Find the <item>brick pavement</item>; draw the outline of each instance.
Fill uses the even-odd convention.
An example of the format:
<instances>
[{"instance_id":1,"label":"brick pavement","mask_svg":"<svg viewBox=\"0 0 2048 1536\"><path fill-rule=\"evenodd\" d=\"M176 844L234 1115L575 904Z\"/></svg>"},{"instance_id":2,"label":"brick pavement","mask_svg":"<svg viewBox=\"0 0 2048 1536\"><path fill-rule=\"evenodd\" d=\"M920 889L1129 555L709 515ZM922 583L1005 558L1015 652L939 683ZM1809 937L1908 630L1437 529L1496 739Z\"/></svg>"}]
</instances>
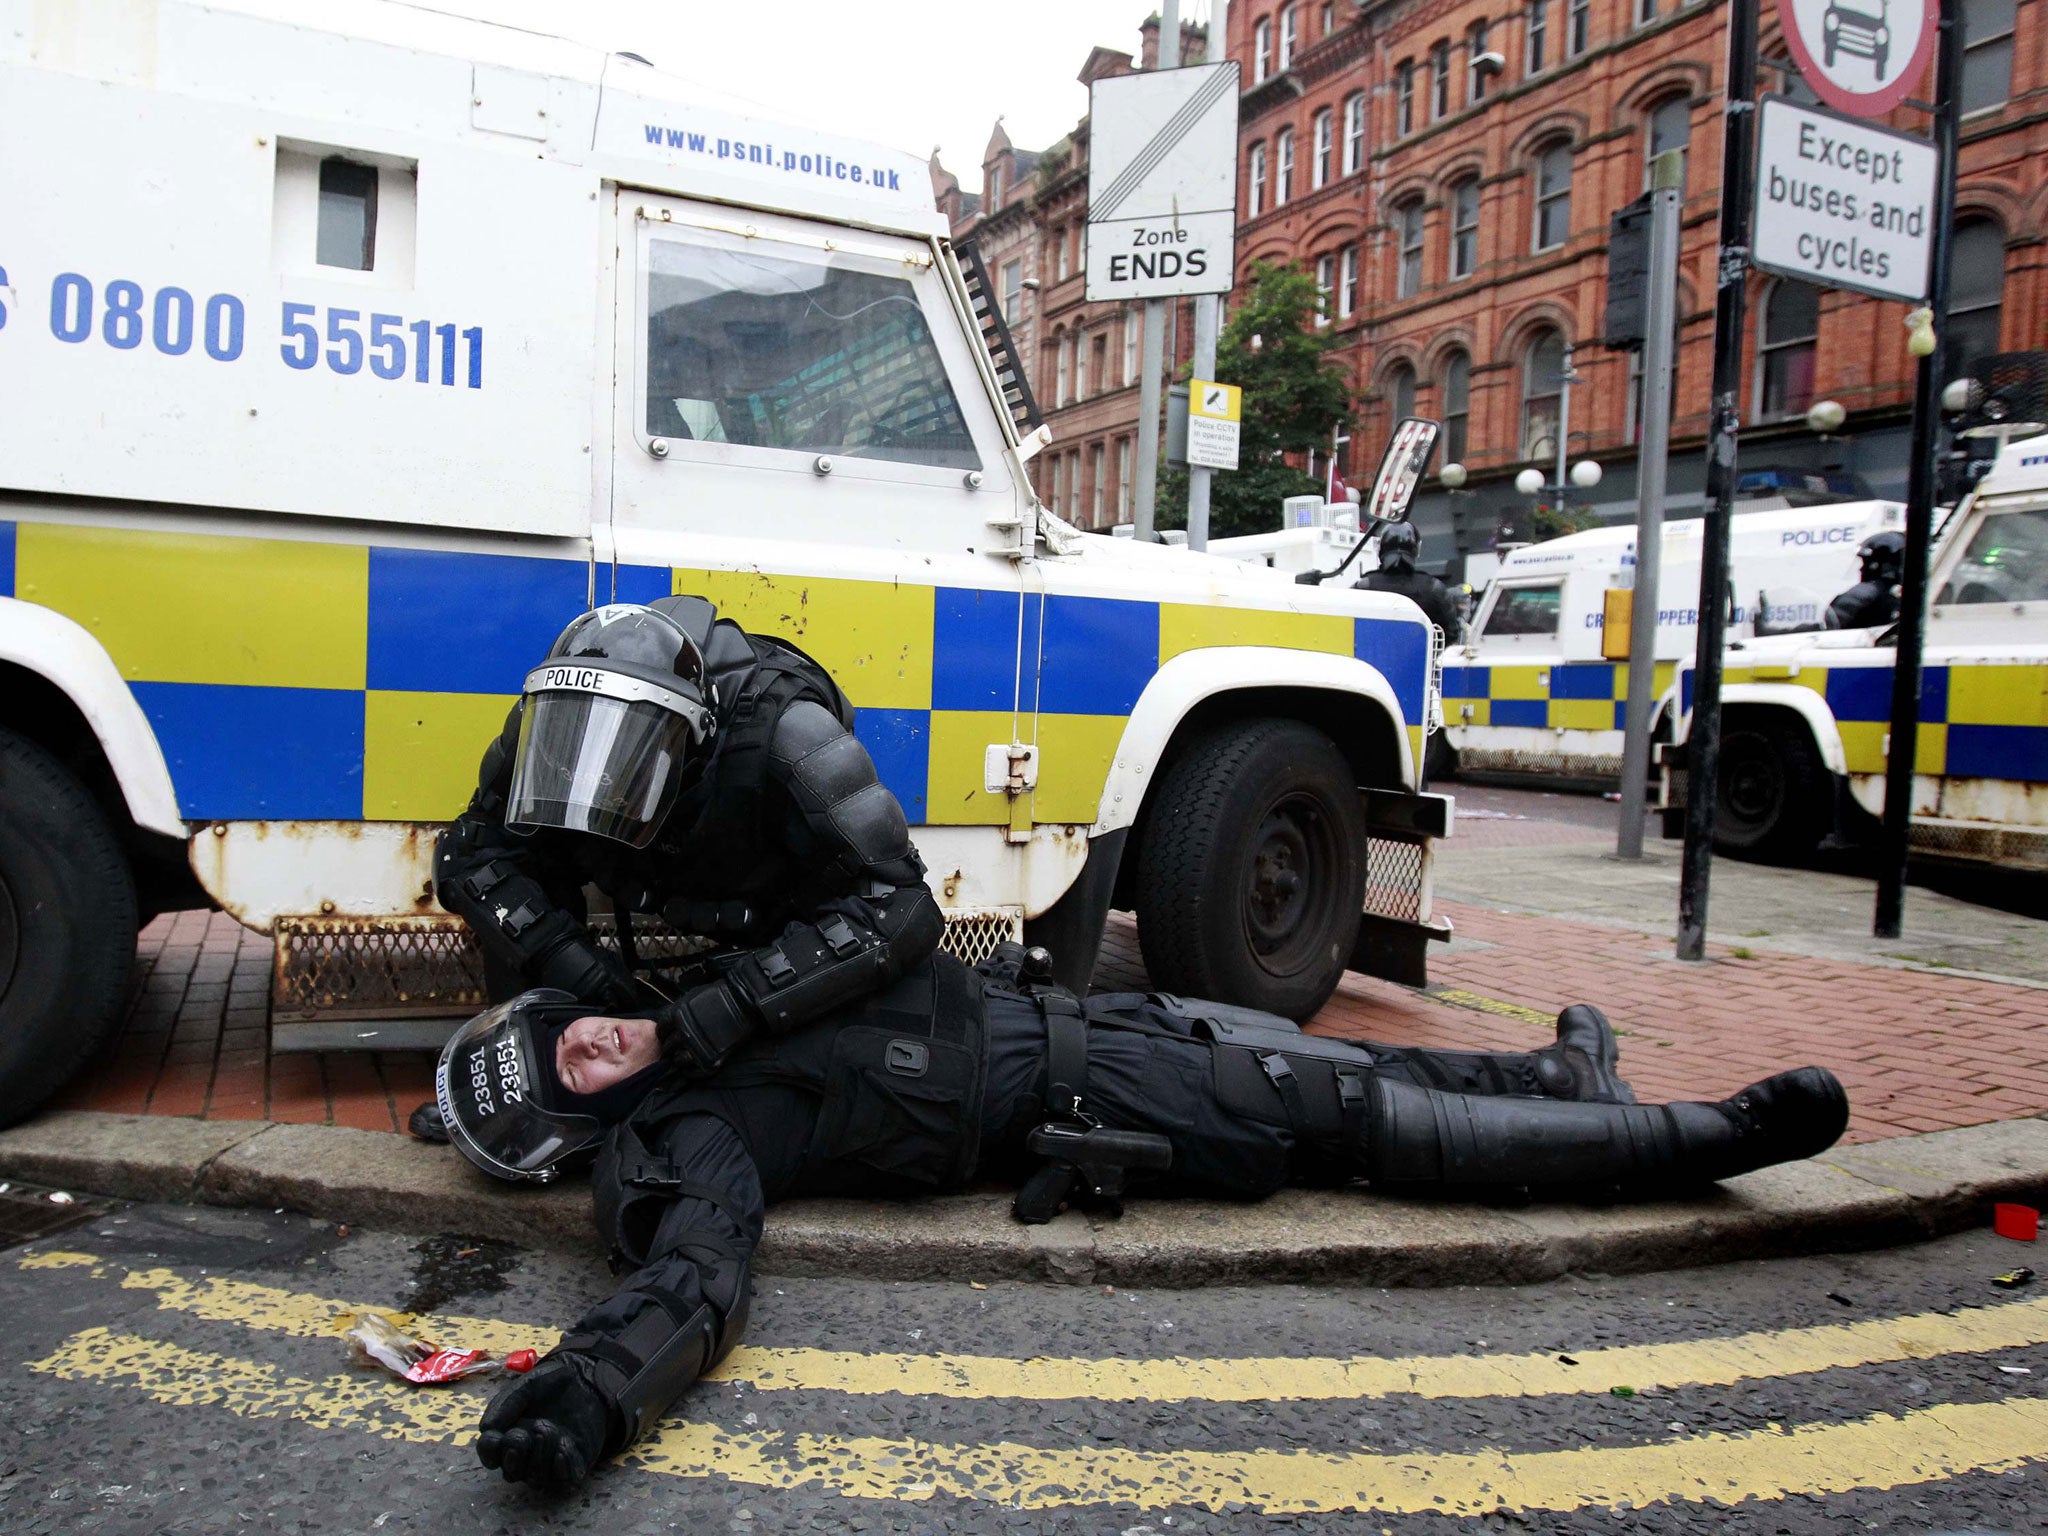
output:
<instances>
[{"instance_id":1,"label":"brick pavement","mask_svg":"<svg viewBox=\"0 0 2048 1536\"><path fill-rule=\"evenodd\" d=\"M1546 1019L1574 1000L1600 1003L1623 1034L1622 1068L1644 1099L1718 1097L1782 1067L1816 1061L1837 1071L1848 1086L1854 1111L1848 1140L1858 1141L2048 1112L2048 989L1775 953L1747 955L1721 945L1699 966L1671 960L1668 939L1650 933L1446 902L1462 943L1431 955L1432 994L1351 975L1311 1027L1330 1035L1455 1048L1528 1049L1551 1038ZM424 1053L269 1056L266 1045L270 945L219 914L187 913L157 919L143 932L132 1010L103 1066L89 1071L59 1102L59 1107L336 1124L391 1131L431 1092L432 1060ZM1096 980L1107 987L1145 986L1134 922L1113 917Z\"/></svg>"}]
</instances>

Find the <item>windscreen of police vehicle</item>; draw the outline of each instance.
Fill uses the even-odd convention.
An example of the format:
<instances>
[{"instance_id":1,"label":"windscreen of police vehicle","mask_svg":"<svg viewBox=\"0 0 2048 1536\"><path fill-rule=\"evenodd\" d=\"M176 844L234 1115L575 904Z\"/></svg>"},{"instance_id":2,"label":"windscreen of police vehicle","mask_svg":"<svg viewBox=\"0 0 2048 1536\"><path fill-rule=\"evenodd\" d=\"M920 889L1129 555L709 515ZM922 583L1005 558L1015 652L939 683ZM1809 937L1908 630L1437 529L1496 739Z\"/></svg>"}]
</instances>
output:
<instances>
[{"instance_id":1,"label":"windscreen of police vehicle","mask_svg":"<svg viewBox=\"0 0 2048 1536\"><path fill-rule=\"evenodd\" d=\"M2009 603L2048 600L2048 508L1989 514L1981 523L1936 602L1960 604Z\"/></svg>"},{"instance_id":2,"label":"windscreen of police vehicle","mask_svg":"<svg viewBox=\"0 0 2048 1536\"><path fill-rule=\"evenodd\" d=\"M980 461L911 282L862 269L861 258L796 251L721 248L709 234L702 243L663 239L649 242L646 430L653 436L884 460L943 468L976 469Z\"/></svg>"},{"instance_id":3,"label":"windscreen of police vehicle","mask_svg":"<svg viewBox=\"0 0 2048 1536\"><path fill-rule=\"evenodd\" d=\"M1554 636L1558 633L1561 601L1561 584L1549 584L1540 586L1503 588L1485 624L1483 633L1488 636Z\"/></svg>"}]
</instances>

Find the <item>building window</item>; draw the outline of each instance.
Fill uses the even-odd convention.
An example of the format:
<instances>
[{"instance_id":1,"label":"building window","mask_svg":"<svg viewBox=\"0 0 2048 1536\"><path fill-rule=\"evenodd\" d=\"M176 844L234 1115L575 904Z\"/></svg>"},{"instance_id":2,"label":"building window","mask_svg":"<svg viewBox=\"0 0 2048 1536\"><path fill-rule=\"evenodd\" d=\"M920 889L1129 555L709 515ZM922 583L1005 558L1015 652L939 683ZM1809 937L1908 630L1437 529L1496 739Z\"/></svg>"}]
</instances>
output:
<instances>
[{"instance_id":1,"label":"building window","mask_svg":"<svg viewBox=\"0 0 2048 1536\"><path fill-rule=\"evenodd\" d=\"M1126 387L1138 382L1140 350L1142 335L1142 315L1137 305L1127 303L1124 307L1122 333L1123 337L1122 382Z\"/></svg>"},{"instance_id":2,"label":"building window","mask_svg":"<svg viewBox=\"0 0 2048 1536\"><path fill-rule=\"evenodd\" d=\"M1066 230L1062 228L1054 231L1053 236L1054 249L1055 281L1063 281L1069 274L1069 248Z\"/></svg>"},{"instance_id":3,"label":"building window","mask_svg":"<svg viewBox=\"0 0 2048 1536\"><path fill-rule=\"evenodd\" d=\"M1319 256L1316 265L1316 285L1319 302L1315 323L1318 329L1329 326L1334 312L1334 295L1337 259L1334 253Z\"/></svg>"},{"instance_id":4,"label":"building window","mask_svg":"<svg viewBox=\"0 0 2048 1536\"><path fill-rule=\"evenodd\" d=\"M1401 205L1395 212L1398 250L1396 298L1412 298L1421 288L1423 250L1424 210L1422 202L1418 199Z\"/></svg>"},{"instance_id":5,"label":"building window","mask_svg":"<svg viewBox=\"0 0 2048 1536\"><path fill-rule=\"evenodd\" d=\"M1335 0L1325 0L1320 9L1320 24L1319 37L1328 37L1336 30L1336 11Z\"/></svg>"},{"instance_id":6,"label":"building window","mask_svg":"<svg viewBox=\"0 0 2048 1536\"><path fill-rule=\"evenodd\" d=\"M1590 45L1590 10L1591 0L1569 0L1568 27L1568 47L1567 56L1575 58L1585 53Z\"/></svg>"},{"instance_id":7,"label":"building window","mask_svg":"<svg viewBox=\"0 0 2048 1536\"><path fill-rule=\"evenodd\" d=\"M1657 18L1659 11L1659 0L1636 0L1635 9L1635 17L1637 25L1647 25Z\"/></svg>"},{"instance_id":8,"label":"building window","mask_svg":"<svg viewBox=\"0 0 2048 1536\"><path fill-rule=\"evenodd\" d=\"M1056 373L1055 408L1065 407L1069 402L1071 360L1069 339L1063 336L1055 338L1055 361Z\"/></svg>"},{"instance_id":9,"label":"building window","mask_svg":"<svg viewBox=\"0 0 2048 1536\"><path fill-rule=\"evenodd\" d=\"M998 163L991 167L989 174L989 209L993 211L1000 208L1003 198L1004 173L1002 165Z\"/></svg>"},{"instance_id":10,"label":"building window","mask_svg":"<svg viewBox=\"0 0 2048 1536\"><path fill-rule=\"evenodd\" d=\"M1663 154L1674 150L1680 152L1682 164L1689 146L1690 124L1690 104L1684 97L1667 99L1653 109L1649 116L1644 176L1644 186L1648 189L1653 163ZM1680 186L1682 191L1685 179L1681 173Z\"/></svg>"},{"instance_id":11,"label":"building window","mask_svg":"<svg viewBox=\"0 0 2048 1536\"><path fill-rule=\"evenodd\" d=\"M1105 447L1100 443L1096 443L1089 448L1089 471L1091 479L1088 494L1088 526L1093 528L1102 526L1105 501Z\"/></svg>"},{"instance_id":12,"label":"building window","mask_svg":"<svg viewBox=\"0 0 2048 1536\"><path fill-rule=\"evenodd\" d=\"M1078 329L1072 337L1073 352L1074 398L1077 402L1086 399L1089 393L1088 378L1088 365L1089 359L1087 339Z\"/></svg>"},{"instance_id":13,"label":"building window","mask_svg":"<svg viewBox=\"0 0 2048 1536\"><path fill-rule=\"evenodd\" d=\"M1312 186L1317 189L1327 185L1331 178L1334 151L1333 132L1333 114L1328 108L1315 113L1313 124Z\"/></svg>"},{"instance_id":14,"label":"building window","mask_svg":"<svg viewBox=\"0 0 2048 1536\"><path fill-rule=\"evenodd\" d=\"M1005 263L1002 268L1002 310L1006 322L1013 324L1017 322L1021 308L1021 258Z\"/></svg>"},{"instance_id":15,"label":"building window","mask_svg":"<svg viewBox=\"0 0 2048 1536\"><path fill-rule=\"evenodd\" d=\"M1952 235L1951 288L1944 352L1944 383L1970 372L1974 364L1999 351L2005 254L2004 232L1995 221L1980 217L1958 221Z\"/></svg>"},{"instance_id":16,"label":"building window","mask_svg":"<svg viewBox=\"0 0 2048 1536\"><path fill-rule=\"evenodd\" d=\"M1819 313L1820 289L1792 280L1782 278L1769 285L1761 310L1758 344L1759 414L1766 419L1801 415L1813 401Z\"/></svg>"},{"instance_id":17,"label":"building window","mask_svg":"<svg viewBox=\"0 0 2048 1536\"><path fill-rule=\"evenodd\" d=\"M318 177L318 202L315 261L317 265L368 272L375 268L378 169L332 155L320 162Z\"/></svg>"},{"instance_id":18,"label":"building window","mask_svg":"<svg viewBox=\"0 0 2048 1536\"><path fill-rule=\"evenodd\" d=\"M1960 110L1966 114L2000 105L2010 97L2014 54L2015 0L1964 0L1964 31L1965 45Z\"/></svg>"},{"instance_id":19,"label":"building window","mask_svg":"<svg viewBox=\"0 0 2048 1536\"><path fill-rule=\"evenodd\" d=\"M1271 20L1262 18L1254 26L1254 84L1262 82L1271 76L1272 44Z\"/></svg>"},{"instance_id":20,"label":"building window","mask_svg":"<svg viewBox=\"0 0 2048 1536\"><path fill-rule=\"evenodd\" d=\"M1568 142L1558 142L1540 151L1536 164L1536 196L1533 250L1540 251L1562 246L1569 237L1572 163L1572 149Z\"/></svg>"},{"instance_id":21,"label":"building window","mask_svg":"<svg viewBox=\"0 0 2048 1536\"><path fill-rule=\"evenodd\" d=\"M1116 459L1117 482L1116 519L1120 523L1132 520L1133 498L1132 471L1132 439L1126 436L1118 439Z\"/></svg>"},{"instance_id":22,"label":"building window","mask_svg":"<svg viewBox=\"0 0 2048 1536\"><path fill-rule=\"evenodd\" d=\"M1104 392L1111 388L1108 364L1108 334L1106 330L1093 337L1090 344L1092 352L1090 375L1095 381L1095 388L1098 393Z\"/></svg>"},{"instance_id":23,"label":"building window","mask_svg":"<svg viewBox=\"0 0 2048 1536\"><path fill-rule=\"evenodd\" d=\"M1050 454L1050 494L1047 505L1054 514L1058 515L1062 508L1064 455Z\"/></svg>"},{"instance_id":24,"label":"building window","mask_svg":"<svg viewBox=\"0 0 2048 1536\"><path fill-rule=\"evenodd\" d=\"M1078 524L1082 494L1082 458L1078 448L1068 455L1068 472L1067 503L1064 515L1069 522Z\"/></svg>"},{"instance_id":25,"label":"building window","mask_svg":"<svg viewBox=\"0 0 2048 1536\"><path fill-rule=\"evenodd\" d=\"M1249 213L1254 216L1263 211L1267 178L1267 152L1264 143L1255 143L1250 148L1248 156L1248 197Z\"/></svg>"},{"instance_id":26,"label":"building window","mask_svg":"<svg viewBox=\"0 0 2048 1536\"><path fill-rule=\"evenodd\" d=\"M1450 192L1451 218L1451 240L1449 258L1449 276L1454 279L1469 277L1475 272L1480 200L1480 185L1477 177L1470 177L1457 183Z\"/></svg>"},{"instance_id":27,"label":"building window","mask_svg":"<svg viewBox=\"0 0 2048 1536\"><path fill-rule=\"evenodd\" d=\"M1432 121L1440 120L1448 115L1450 108L1450 44L1440 39L1430 50L1431 85L1430 114Z\"/></svg>"},{"instance_id":28,"label":"building window","mask_svg":"<svg viewBox=\"0 0 2048 1536\"><path fill-rule=\"evenodd\" d=\"M1287 128L1280 131L1276 136L1276 161L1274 179L1274 205L1278 207L1288 202L1291 197L1295 158L1295 137L1293 129Z\"/></svg>"},{"instance_id":29,"label":"building window","mask_svg":"<svg viewBox=\"0 0 2048 1536\"><path fill-rule=\"evenodd\" d=\"M1397 422L1415 414L1416 371L1406 363L1400 363L1387 373L1384 392L1389 404L1390 419Z\"/></svg>"},{"instance_id":30,"label":"building window","mask_svg":"<svg viewBox=\"0 0 2048 1536\"><path fill-rule=\"evenodd\" d=\"M1532 75L1540 73L1546 66L1549 11L1551 0L1528 0L1527 15L1525 74Z\"/></svg>"},{"instance_id":31,"label":"building window","mask_svg":"<svg viewBox=\"0 0 2048 1536\"><path fill-rule=\"evenodd\" d=\"M1396 67L1396 137L1405 137L1414 130L1414 84L1415 66L1413 60L1403 60Z\"/></svg>"},{"instance_id":32,"label":"building window","mask_svg":"<svg viewBox=\"0 0 2048 1536\"><path fill-rule=\"evenodd\" d=\"M1477 104L1485 99L1489 72L1479 63L1488 50L1489 27L1487 21L1481 20L1470 26L1468 37L1468 103Z\"/></svg>"},{"instance_id":33,"label":"building window","mask_svg":"<svg viewBox=\"0 0 2048 1536\"><path fill-rule=\"evenodd\" d=\"M1284 71L1291 67L1298 42L1298 6L1289 3L1279 13L1280 29L1277 70Z\"/></svg>"},{"instance_id":34,"label":"building window","mask_svg":"<svg viewBox=\"0 0 2048 1536\"><path fill-rule=\"evenodd\" d=\"M1359 249L1354 245L1345 248L1342 252L1338 296L1338 312L1340 317L1349 316L1356 308L1359 262Z\"/></svg>"},{"instance_id":35,"label":"building window","mask_svg":"<svg viewBox=\"0 0 2048 1536\"><path fill-rule=\"evenodd\" d=\"M1521 453L1523 459L1549 459L1557 455L1562 383L1565 366L1565 347L1563 335L1553 328L1540 331L1528 344L1523 359Z\"/></svg>"},{"instance_id":36,"label":"building window","mask_svg":"<svg viewBox=\"0 0 2048 1536\"><path fill-rule=\"evenodd\" d=\"M1366 97L1364 92L1355 92L1347 98L1344 104L1344 134L1343 173L1348 176L1357 173L1363 166L1366 125Z\"/></svg>"},{"instance_id":37,"label":"building window","mask_svg":"<svg viewBox=\"0 0 2048 1536\"><path fill-rule=\"evenodd\" d=\"M1440 456L1440 463L1464 463L1467 451L1469 422L1470 358L1464 351L1453 351L1446 361L1441 392L1441 412L1443 419L1443 446Z\"/></svg>"}]
</instances>

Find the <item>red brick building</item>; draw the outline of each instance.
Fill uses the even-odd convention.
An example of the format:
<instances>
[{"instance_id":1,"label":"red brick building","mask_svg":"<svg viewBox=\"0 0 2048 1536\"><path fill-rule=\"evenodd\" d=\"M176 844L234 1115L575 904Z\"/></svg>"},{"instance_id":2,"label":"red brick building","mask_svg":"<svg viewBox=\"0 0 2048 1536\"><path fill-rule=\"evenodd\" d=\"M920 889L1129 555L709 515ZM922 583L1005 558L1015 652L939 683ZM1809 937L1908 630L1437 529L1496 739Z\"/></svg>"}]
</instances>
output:
<instances>
[{"instance_id":1,"label":"red brick building","mask_svg":"<svg viewBox=\"0 0 2048 1536\"><path fill-rule=\"evenodd\" d=\"M1725 9L1707 0L1245 0L1229 9L1227 49L1242 63L1240 280L1254 261L1295 261L1318 274L1359 401L1355 459L1370 463L1394 418L1412 409L1446 420L1448 453L1472 475L1455 508L1440 489L1419 503L1427 559L1484 547L1503 518L1528 509L1510 482L1529 463L1555 474L1563 362L1570 357L1568 457L1600 460L1607 474L1591 501L1608 518L1632 514L1639 386L1632 355L1602 348L1609 216L1644 190L1648 157L1674 147L1686 150L1671 510L1698 506L1710 382L1725 52ZM1969 46L1950 332L1952 357L2048 345L2048 0L1966 0ZM1756 276L1750 278L1742 465L1856 470L1881 494L1903 495L1910 374L1903 305ZM1806 429L1804 411L1820 397L1845 405L1849 424L1829 440ZM1763 57L1786 58L1773 7L1765 7ZM1925 133L1926 115L1901 107L1892 124ZM1765 69L1764 85L1799 92L1796 77Z\"/></svg>"},{"instance_id":2,"label":"red brick building","mask_svg":"<svg viewBox=\"0 0 2048 1536\"><path fill-rule=\"evenodd\" d=\"M937 206L951 221L954 240L975 242L995 287L1020 356L1028 360L1032 388L1054 440L1030 465L1039 494L1057 514L1083 528L1097 529L1131 521L1136 451L1143 306L1089 303L1083 287L1089 132L1084 117L1071 134L1041 152L1017 150L999 120L983 158L981 195L967 194L934 157L932 173ZM1157 65L1157 19L1144 26L1139 56L1094 48L1078 74L1082 83ZM1193 339L1185 304L1169 318L1168 355L1177 365L1187 360ZM1202 28L1182 26L1183 61L1200 61L1205 35Z\"/></svg>"}]
</instances>

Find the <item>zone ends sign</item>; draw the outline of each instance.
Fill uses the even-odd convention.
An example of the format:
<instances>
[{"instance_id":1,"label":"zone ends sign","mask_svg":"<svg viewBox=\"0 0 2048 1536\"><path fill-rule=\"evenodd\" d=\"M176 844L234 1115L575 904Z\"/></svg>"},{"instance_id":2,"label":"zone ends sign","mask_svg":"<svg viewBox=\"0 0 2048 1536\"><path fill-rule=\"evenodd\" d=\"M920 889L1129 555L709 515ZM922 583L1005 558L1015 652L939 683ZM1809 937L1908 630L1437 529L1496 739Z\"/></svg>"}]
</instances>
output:
<instances>
[{"instance_id":1,"label":"zone ends sign","mask_svg":"<svg viewBox=\"0 0 2048 1536\"><path fill-rule=\"evenodd\" d=\"M1233 283L1237 169L1238 64L1227 62L1172 70L1152 70L1100 79L1091 84L1089 204L1085 266L1088 301L1123 301L1228 292Z\"/></svg>"},{"instance_id":2,"label":"zone ends sign","mask_svg":"<svg viewBox=\"0 0 2048 1536\"><path fill-rule=\"evenodd\" d=\"M1762 100L1759 127L1753 264L1762 270L1816 284L1917 303L1927 292L1937 151L1926 140L1770 96Z\"/></svg>"}]
</instances>

